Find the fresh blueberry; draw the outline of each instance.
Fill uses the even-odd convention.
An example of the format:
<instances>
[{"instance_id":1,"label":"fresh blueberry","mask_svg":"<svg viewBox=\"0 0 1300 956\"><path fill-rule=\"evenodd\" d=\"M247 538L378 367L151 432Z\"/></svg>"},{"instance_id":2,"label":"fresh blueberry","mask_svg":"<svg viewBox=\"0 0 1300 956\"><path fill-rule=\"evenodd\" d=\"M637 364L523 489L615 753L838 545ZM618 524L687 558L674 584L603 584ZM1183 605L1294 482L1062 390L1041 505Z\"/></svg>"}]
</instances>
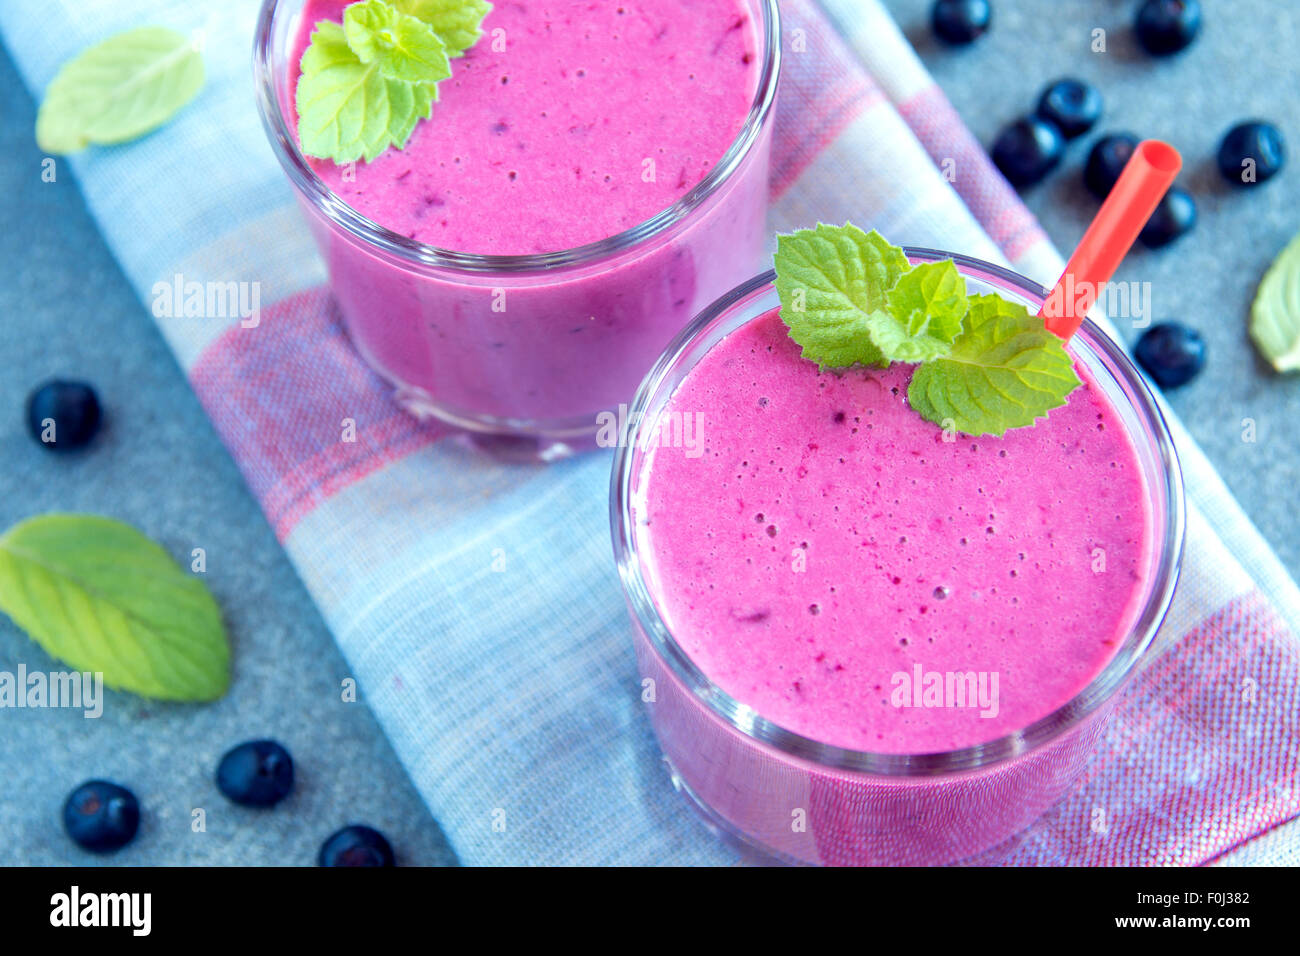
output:
<instances>
[{"instance_id":1,"label":"fresh blueberry","mask_svg":"<svg viewBox=\"0 0 1300 956\"><path fill-rule=\"evenodd\" d=\"M30 394L27 404L28 425L33 437L49 449L68 450L82 447L89 443L98 430L101 420L101 408L93 387L81 382L52 380L45 383Z\"/></svg>"},{"instance_id":2,"label":"fresh blueberry","mask_svg":"<svg viewBox=\"0 0 1300 956\"><path fill-rule=\"evenodd\" d=\"M318 864L323 867L390 867L395 865L393 851L387 839L375 829L364 825L350 825L336 832L325 841L320 850Z\"/></svg>"},{"instance_id":3,"label":"fresh blueberry","mask_svg":"<svg viewBox=\"0 0 1300 956\"><path fill-rule=\"evenodd\" d=\"M946 43L955 46L969 44L989 30L991 18L991 6L988 0L936 0L933 6L931 20L933 30L937 37Z\"/></svg>"},{"instance_id":4,"label":"fresh blueberry","mask_svg":"<svg viewBox=\"0 0 1300 956\"><path fill-rule=\"evenodd\" d=\"M1185 48L1195 40L1201 26L1201 9L1199 0L1145 0L1138 11L1135 27L1138 41L1148 53L1157 56L1173 54Z\"/></svg>"},{"instance_id":5,"label":"fresh blueberry","mask_svg":"<svg viewBox=\"0 0 1300 956\"><path fill-rule=\"evenodd\" d=\"M225 754L219 764L216 775L216 783L221 792L232 801L245 806L270 807L286 797L293 788L294 772L292 757L281 744L272 740L251 740L236 746Z\"/></svg>"},{"instance_id":6,"label":"fresh blueberry","mask_svg":"<svg viewBox=\"0 0 1300 956\"><path fill-rule=\"evenodd\" d=\"M1225 179L1236 185L1248 186L1264 182L1281 170L1285 161L1285 144L1280 130L1272 124L1261 121L1249 121L1236 125L1226 133L1221 142L1217 157L1218 168Z\"/></svg>"},{"instance_id":7,"label":"fresh blueberry","mask_svg":"<svg viewBox=\"0 0 1300 956\"><path fill-rule=\"evenodd\" d=\"M1042 92L1036 109L1037 115L1056 124L1067 139L1072 139L1088 131L1100 118L1103 108L1103 99L1097 88L1090 84L1073 78L1062 78L1051 83Z\"/></svg>"},{"instance_id":8,"label":"fresh blueberry","mask_svg":"<svg viewBox=\"0 0 1300 956\"><path fill-rule=\"evenodd\" d=\"M1163 388L1172 388L1185 384L1197 375L1205 364L1205 344L1200 334L1195 330L1176 322L1155 324L1138 339L1134 352L1137 361L1153 380Z\"/></svg>"},{"instance_id":9,"label":"fresh blueberry","mask_svg":"<svg viewBox=\"0 0 1300 956\"><path fill-rule=\"evenodd\" d=\"M1139 237L1145 245L1151 248L1158 248L1166 245L1190 231L1195 226L1197 219L1197 211L1194 199L1186 190L1173 185L1166 193L1143 228Z\"/></svg>"},{"instance_id":10,"label":"fresh blueberry","mask_svg":"<svg viewBox=\"0 0 1300 956\"><path fill-rule=\"evenodd\" d=\"M1130 133L1122 132L1104 136L1095 142L1089 154L1084 170L1083 178L1086 188L1101 200L1106 198L1139 144L1138 137Z\"/></svg>"},{"instance_id":11,"label":"fresh blueberry","mask_svg":"<svg viewBox=\"0 0 1300 956\"><path fill-rule=\"evenodd\" d=\"M1060 162L1064 149L1064 139L1060 130L1054 123L1037 116L1030 116L1016 121L1003 129L995 141L991 153L993 161L1006 178L1017 187L1031 185L1041 180Z\"/></svg>"},{"instance_id":12,"label":"fresh blueberry","mask_svg":"<svg viewBox=\"0 0 1300 956\"><path fill-rule=\"evenodd\" d=\"M96 852L108 852L121 848L133 839L138 829L140 813L138 801L134 794L122 786L102 780L90 780L80 785L68 796L63 809L64 826L71 839L84 848Z\"/></svg>"}]
</instances>

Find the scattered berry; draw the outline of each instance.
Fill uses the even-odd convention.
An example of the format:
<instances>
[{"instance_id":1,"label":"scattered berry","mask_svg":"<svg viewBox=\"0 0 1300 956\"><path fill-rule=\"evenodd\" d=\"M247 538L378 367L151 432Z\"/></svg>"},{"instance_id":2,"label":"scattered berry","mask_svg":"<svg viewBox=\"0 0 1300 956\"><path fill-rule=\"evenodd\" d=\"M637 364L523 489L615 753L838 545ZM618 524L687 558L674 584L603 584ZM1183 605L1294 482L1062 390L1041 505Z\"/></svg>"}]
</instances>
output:
<instances>
[{"instance_id":1,"label":"scattered berry","mask_svg":"<svg viewBox=\"0 0 1300 956\"><path fill-rule=\"evenodd\" d=\"M1159 203L1141 232L1139 237L1145 245L1154 249L1166 245L1190 231L1195 225L1197 218L1197 210L1193 197L1185 190L1177 186L1172 186Z\"/></svg>"},{"instance_id":2,"label":"scattered berry","mask_svg":"<svg viewBox=\"0 0 1300 956\"><path fill-rule=\"evenodd\" d=\"M270 807L286 797L293 788L294 774L292 757L282 745L272 740L252 740L241 744L228 751L220 761L216 775L217 786L226 797L238 804L256 807Z\"/></svg>"},{"instance_id":3,"label":"scattered berry","mask_svg":"<svg viewBox=\"0 0 1300 956\"><path fill-rule=\"evenodd\" d=\"M1272 124L1261 121L1249 121L1236 125L1226 133L1221 142L1217 157L1217 164L1223 177L1235 185L1248 186L1264 182L1281 170L1285 161L1285 144L1280 130Z\"/></svg>"},{"instance_id":4,"label":"scattered berry","mask_svg":"<svg viewBox=\"0 0 1300 956\"><path fill-rule=\"evenodd\" d=\"M988 0L936 0L932 9L932 28L937 37L946 43L955 46L969 44L989 30L991 15L991 6Z\"/></svg>"},{"instance_id":5,"label":"scattered berry","mask_svg":"<svg viewBox=\"0 0 1300 956\"><path fill-rule=\"evenodd\" d=\"M1139 143L1138 137L1130 133L1122 132L1103 136L1093 145L1085 165L1083 177L1085 187L1099 199L1105 200Z\"/></svg>"},{"instance_id":6,"label":"scattered berry","mask_svg":"<svg viewBox=\"0 0 1300 956\"><path fill-rule=\"evenodd\" d=\"M1064 139L1060 130L1053 122L1036 116L1030 116L1016 121L1003 129L997 138L991 151L993 162L1012 184L1019 186L1031 185L1041 180L1060 162L1064 149Z\"/></svg>"},{"instance_id":7,"label":"scattered berry","mask_svg":"<svg viewBox=\"0 0 1300 956\"><path fill-rule=\"evenodd\" d=\"M85 383L59 380L51 380L38 387L28 398L27 411L29 428L33 437L45 447L54 450L68 450L82 447L89 443L97 432L101 421L101 408L94 389Z\"/></svg>"},{"instance_id":8,"label":"scattered berry","mask_svg":"<svg viewBox=\"0 0 1300 956\"><path fill-rule=\"evenodd\" d=\"M1197 375L1205 364L1205 345L1200 333L1176 321L1154 325L1140 337L1133 352L1138 362L1154 381L1163 388L1172 388L1185 384Z\"/></svg>"},{"instance_id":9,"label":"scattered berry","mask_svg":"<svg viewBox=\"0 0 1300 956\"><path fill-rule=\"evenodd\" d=\"M63 809L63 822L69 837L85 849L101 853L119 849L133 839L138 829L140 812L137 799L132 792L116 784L101 780L90 780L80 785L68 796Z\"/></svg>"},{"instance_id":10,"label":"scattered berry","mask_svg":"<svg viewBox=\"0 0 1300 956\"><path fill-rule=\"evenodd\" d=\"M1195 40L1201 25L1201 9L1199 0L1145 0L1138 11L1135 26L1138 41L1147 52L1156 56L1165 56L1183 50Z\"/></svg>"},{"instance_id":11,"label":"scattered berry","mask_svg":"<svg viewBox=\"0 0 1300 956\"><path fill-rule=\"evenodd\" d=\"M1094 85L1072 78L1062 78L1051 83L1042 92L1036 110L1038 116L1054 123L1069 140L1087 132L1100 118L1103 108L1103 97Z\"/></svg>"},{"instance_id":12,"label":"scattered berry","mask_svg":"<svg viewBox=\"0 0 1300 956\"><path fill-rule=\"evenodd\" d=\"M350 825L331 835L322 846L318 858L319 865L323 867L390 867L395 865L393 851L387 839L375 829L364 825Z\"/></svg>"}]
</instances>

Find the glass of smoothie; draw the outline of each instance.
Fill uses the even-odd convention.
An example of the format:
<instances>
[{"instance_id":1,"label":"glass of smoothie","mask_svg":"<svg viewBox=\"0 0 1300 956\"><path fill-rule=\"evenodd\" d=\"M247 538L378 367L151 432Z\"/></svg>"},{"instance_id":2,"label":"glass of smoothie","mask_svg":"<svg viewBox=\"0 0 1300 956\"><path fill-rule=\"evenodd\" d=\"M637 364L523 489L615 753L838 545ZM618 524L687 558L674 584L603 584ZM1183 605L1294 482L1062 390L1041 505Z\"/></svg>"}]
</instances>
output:
<instances>
[{"instance_id":1,"label":"glass of smoothie","mask_svg":"<svg viewBox=\"0 0 1300 956\"><path fill-rule=\"evenodd\" d=\"M1090 321L1067 344L1082 385L1035 427L1009 430L1001 439L946 432L906 406L911 366L819 372L789 337L769 272L721 297L679 335L642 384L632 407L613 475L611 517L616 558L633 620L643 699L676 785L718 830L771 859L810 864L939 864L965 859L1023 830L1063 795L1090 756L1121 688L1139 666L1173 596L1185 527L1181 476L1169 433L1151 394L1122 350ZM984 262L931 250L907 249L913 264L952 258L972 294L996 293L1037 313L1047 292L1025 278Z\"/></svg>"},{"instance_id":2,"label":"glass of smoothie","mask_svg":"<svg viewBox=\"0 0 1300 956\"><path fill-rule=\"evenodd\" d=\"M397 400L416 416L436 418L482 438L489 447L547 459L595 443L600 415L625 403L669 340L703 307L762 265L771 128L780 57L777 0L551 0L545 3L495 2L478 43L452 62L452 77L439 84L439 99L402 150L389 149L369 163L340 164L304 156L298 145L294 99L300 60L318 20L341 21L346 0L265 0L254 46L260 110L273 147L302 202L349 336L370 365L394 386Z\"/></svg>"}]
</instances>

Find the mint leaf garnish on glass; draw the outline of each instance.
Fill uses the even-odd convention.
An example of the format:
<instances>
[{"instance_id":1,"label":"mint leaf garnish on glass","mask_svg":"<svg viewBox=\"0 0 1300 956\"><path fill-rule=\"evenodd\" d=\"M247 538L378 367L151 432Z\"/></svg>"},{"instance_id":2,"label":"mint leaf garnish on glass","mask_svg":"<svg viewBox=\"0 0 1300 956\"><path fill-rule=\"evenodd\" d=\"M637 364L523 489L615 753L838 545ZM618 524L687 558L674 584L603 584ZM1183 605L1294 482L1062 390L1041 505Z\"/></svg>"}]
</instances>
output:
<instances>
[{"instance_id":1,"label":"mint leaf garnish on glass","mask_svg":"<svg viewBox=\"0 0 1300 956\"><path fill-rule=\"evenodd\" d=\"M868 318L867 329L877 346L890 361L922 362L948 354L952 344L962 330L968 307L965 285L952 260L919 265L904 273L886 295L885 308L875 311Z\"/></svg>"},{"instance_id":2,"label":"mint leaf garnish on glass","mask_svg":"<svg viewBox=\"0 0 1300 956\"><path fill-rule=\"evenodd\" d=\"M481 23L493 7L487 0L392 0L392 6L431 25L444 43L449 57L454 58L459 57L479 40Z\"/></svg>"},{"instance_id":3,"label":"mint leaf garnish on glass","mask_svg":"<svg viewBox=\"0 0 1300 956\"><path fill-rule=\"evenodd\" d=\"M36 118L36 137L39 147L47 153L64 154L77 152L92 144L116 144L135 139L161 126L197 95L205 80L203 60L192 38L163 27L142 27L118 34L92 47L63 65L49 86Z\"/></svg>"},{"instance_id":4,"label":"mint leaf garnish on glass","mask_svg":"<svg viewBox=\"0 0 1300 956\"><path fill-rule=\"evenodd\" d=\"M478 39L480 24L492 5L480 0L365 0L346 6L342 24L319 20L300 62L301 75L296 92L300 145L305 154L343 164L360 159L371 161L389 147L404 148L418 121L430 117L433 102L438 98L437 84L451 75L450 59L459 56Z\"/></svg>"},{"instance_id":5,"label":"mint leaf garnish on glass","mask_svg":"<svg viewBox=\"0 0 1300 956\"><path fill-rule=\"evenodd\" d=\"M889 364L868 330L870 313L885 307L887 293L910 267L901 249L892 246L876 232L867 233L848 223L843 228L820 224L814 229L778 236L776 286L782 301L782 315L792 339L802 347L802 355L823 368Z\"/></svg>"},{"instance_id":6,"label":"mint leaf garnish on glass","mask_svg":"<svg viewBox=\"0 0 1300 956\"><path fill-rule=\"evenodd\" d=\"M449 59L444 43L432 26L415 17L402 13L382 0L370 0L352 4L345 8L343 30L346 44L362 63L374 67L387 78L417 83L430 83L436 89L436 83L451 75Z\"/></svg>"},{"instance_id":7,"label":"mint leaf garnish on glass","mask_svg":"<svg viewBox=\"0 0 1300 956\"><path fill-rule=\"evenodd\" d=\"M223 696L230 681L230 651L218 607L204 583L178 566L164 549L127 524L94 515L49 514L20 522L0 537L0 609L52 656L79 670L103 673L104 684L152 698L177 701L209 701Z\"/></svg>"},{"instance_id":8,"label":"mint leaf garnish on glass","mask_svg":"<svg viewBox=\"0 0 1300 956\"><path fill-rule=\"evenodd\" d=\"M1002 435L1010 428L1029 426L1053 408L1065 405L1067 395L1081 384L1060 338L1045 329L1043 321L1030 313L1022 304L1012 303L995 294L970 296L966 327L946 355L918 366L907 389L910 406L928 420L942 425L948 419L963 433Z\"/></svg>"},{"instance_id":9,"label":"mint leaf garnish on glass","mask_svg":"<svg viewBox=\"0 0 1300 956\"><path fill-rule=\"evenodd\" d=\"M782 319L805 356L825 369L857 365L886 367L894 361L917 364L907 393L910 406L927 420L972 435L1003 435L1008 429L1029 426L1065 401L1080 383L1061 340L1023 306L994 295L968 295L964 281L952 260L910 266L901 248L891 245L876 232L866 233L849 223L842 227L823 225L779 237L775 264Z\"/></svg>"}]
</instances>

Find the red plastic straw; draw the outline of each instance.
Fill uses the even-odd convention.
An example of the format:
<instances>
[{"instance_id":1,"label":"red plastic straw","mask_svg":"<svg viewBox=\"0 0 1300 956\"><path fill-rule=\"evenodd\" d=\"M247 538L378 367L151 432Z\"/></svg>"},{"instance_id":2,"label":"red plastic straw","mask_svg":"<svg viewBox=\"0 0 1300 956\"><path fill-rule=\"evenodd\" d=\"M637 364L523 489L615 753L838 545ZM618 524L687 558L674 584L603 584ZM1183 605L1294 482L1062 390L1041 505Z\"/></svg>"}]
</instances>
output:
<instances>
[{"instance_id":1,"label":"red plastic straw","mask_svg":"<svg viewBox=\"0 0 1300 956\"><path fill-rule=\"evenodd\" d=\"M1145 140L1140 143L1066 265L1065 270L1039 312L1048 329L1067 341L1079 328L1091 304L1101 293L1102 287L1111 277L1182 167L1181 156L1171 145L1157 140Z\"/></svg>"}]
</instances>

